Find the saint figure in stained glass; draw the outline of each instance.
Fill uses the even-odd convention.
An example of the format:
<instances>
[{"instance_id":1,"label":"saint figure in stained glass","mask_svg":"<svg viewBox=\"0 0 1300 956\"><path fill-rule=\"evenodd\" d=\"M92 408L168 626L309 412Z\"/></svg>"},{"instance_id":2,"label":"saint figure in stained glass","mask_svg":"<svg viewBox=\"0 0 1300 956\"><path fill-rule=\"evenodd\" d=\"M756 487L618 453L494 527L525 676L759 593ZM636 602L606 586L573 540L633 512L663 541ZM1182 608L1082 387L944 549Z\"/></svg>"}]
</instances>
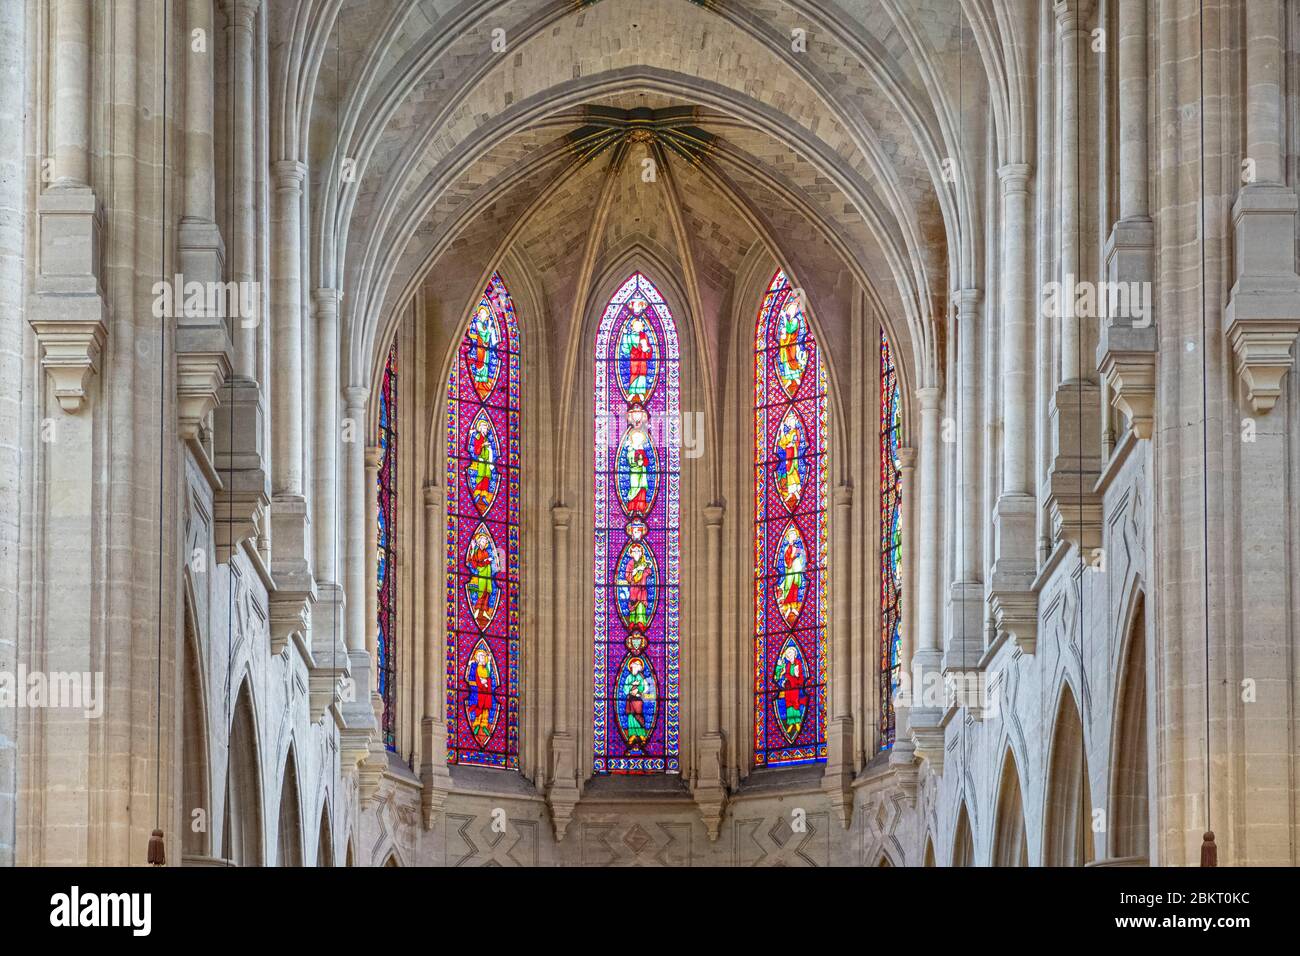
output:
<instances>
[{"instance_id":1,"label":"saint figure in stained glass","mask_svg":"<svg viewBox=\"0 0 1300 956\"><path fill-rule=\"evenodd\" d=\"M471 314L447 383L445 583L447 645L445 662L447 762L505 769L519 768L520 612L519 549L521 377L518 327L513 304L501 276L494 272Z\"/></svg>"},{"instance_id":2,"label":"saint figure in stained glass","mask_svg":"<svg viewBox=\"0 0 1300 956\"><path fill-rule=\"evenodd\" d=\"M595 353L594 543L595 583L595 631L593 653L593 768L596 773L680 773L678 602L679 596L679 353L673 317L662 295L644 275L636 272L623 283L605 308L597 335Z\"/></svg>"},{"instance_id":3,"label":"saint figure in stained glass","mask_svg":"<svg viewBox=\"0 0 1300 956\"><path fill-rule=\"evenodd\" d=\"M756 324L754 351L754 446L753 741L755 766L783 766L827 759L826 729L828 660L827 595L828 516L827 511L827 379L824 361L799 292L779 270L767 288Z\"/></svg>"}]
</instances>

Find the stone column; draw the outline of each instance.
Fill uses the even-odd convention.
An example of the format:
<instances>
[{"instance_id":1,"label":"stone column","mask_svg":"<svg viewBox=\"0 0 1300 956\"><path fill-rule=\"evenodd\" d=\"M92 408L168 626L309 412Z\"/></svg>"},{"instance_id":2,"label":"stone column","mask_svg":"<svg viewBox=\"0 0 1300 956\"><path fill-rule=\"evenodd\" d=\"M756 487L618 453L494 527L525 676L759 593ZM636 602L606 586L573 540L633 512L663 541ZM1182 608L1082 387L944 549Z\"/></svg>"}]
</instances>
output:
<instances>
[{"instance_id":1,"label":"stone column","mask_svg":"<svg viewBox=\"0 0 1300 956\"><path fill-rule=\"evenodd\" d=\"M1295 399L1283 389L1295 389L1295 343L1300 330L1300 276L1295 271L1297 196L1286 180L1282 137L1288 121L1283 111L1284 6L1277 0L1262 0L1245 5L1246 159L1253 163L1254 181L1244 184L1233 206L1235 282L1223 317L1239 381L1224 432L1237 438L1244 419L1253 419L1254 439L1239 441L1240 457L1228 527L1235 523L1239 588L1227 614L1217 614L1222 544L1212 539L1204 573L1211 575L1211 640L1232 650L1225 654L1226 686L1240 688L1244 679L1254 680L1254 696L1243 704L1241 692L1216 695L1210 715L1215 727L1209 743L1215 790L1211 828L1217 831L1220 862L1229 865L1293 865L1296 833L1291 785L1297 734L1294 711L1294 673L1278 665L1294 658L1294 610L1290 593L1297 575L1294 547L1282 518L1294 504L1294 477L1290 489L1280 476L1295 475ZM1212 501L1226 479L1212 473L1209 479ZM1216 443L1216 414L1210 405L1210 445ZM1206 466L1214 470L1214 451Z\"/></svg>"},{"instance_id":2,"label":"stone column","mask_svg":"<svg viewBox=\"0 0 1300 956\"><path fill-rule=\"evenodd\" d=\"M88 188L90 184L90 117L93 7L90 0L58 0L55 10L54 29L54 120L52 133L55 186L61 188Z\"/></svg>"},{"instance_id":3,"label":"stone column","mask_svg":"<svg viewBox=\"0 0 1300 956\"><path fill-rule=\"evenodd\" d=\"M313 705L313 714L317 713L317 705L333 700L338 678L346 668L347 649L341 637L346 633L344 588L339 576L339 555L346 547L345 529L340 526L338 509L339 491L346 487L346 465L339 467L339 398L338 308L341 295L337 290L322 288L313 292L317 329L316 343L318 351L314 387L316 455L313 460L312 492L313 562L319 595L313 611L311 683L318 699Z\"/></svg>"},{"instance_id":4,"label":"stone column","mask_svg":"<svg viewBox=\"0 0 1300 956\"><path fill-rule=\"evenodd\" d=\"M24 298L25 252L30 221L27 204L27 185L21 171L27 160L26 112L27 106L26 15L0 17L0 142L7 144L6 155L0 155L0 380L9 385L0 392L0 553L7 556L0 564L0 673L15 674L18 659L19 613L28 588L20 584L19 517L24 494L22 490L22 432L26 399L23 387L25 323ZM15 707L0 707L0 869L15 864L15 808L18 758Z\"/></svg>"},{"instance_id":5,"label":"stone column","mask_svg":"<svg viewBox=\"0 0 1300 956\"><path fill-rule=\"evenodd\" d=\"M1154 225L1149 215L1148 185L1147 110L1147 12L1145 3L1126 3L1119 6L1119 178L1120 218L1113 226L1104 251L1107 281L1127 290L1127 308L1103 319L1096 361L1106 387L1107 407L1122 413L1136 438L1150 439L1154 425L1157 335L1154 320ZM1116 429L1113 425L1104 433L1108 438Z\"/></svg>"},{"instance_id":6,"label":"stone column","mask_svg":"<svg viewBox=\"0 0 1300 956\"><path fill-rule=\"evenodd\" d=\"M424 596L426 639L423 682L424 688L421 753L422 809L425 830L431 829L434 816L442 807L451 784L447 760L446 689L446 646L447 642L443 552L441 546L446 525L443 488L427 482L424 488Z\"/></svg>"},{"instance_id":7,"label":"stone column","mask_svg":"<svg viewBox=\"0 0 1300 956\"><path fill-rule=\"evenodd\" d=\"M301 203L305 166L292 160L274 163L273 236L274 240L273 295L269 330L273 347L272 385L274 436L272 460L272 569L277 589L271 600L273 651L276 646L276 618L295 620L309 614L316 596L311 560L312 554L311 525L305 492L303 468L303 379L301 273Z\"/></svg>"},{"instance_id":8,"label":"stone column","mask_svg":"<svg viewBox=\"0 0 1300 956\"><path fill-rule=\"evenodd\" d=\"M305 165L287 159L274 164L274 292L271 322L274 370L272 388L276 433L272 466L274 496L302 497L304 492L302 468L303 452L302 417L303 378L300 256L299 247L301 235L300 212Z\"/></svg>"},{"instance_id":9,"label":"stone column","mask_svg":"<svg viewBox=\"0 0 1300 956\"><path fill-rule=\"evenodd\" d=\"M368 483L365 463L366 405L368 390L365 386L351 386L345 389L346 407L345 432L350 440L343 443L347 480L346 519L345 594L347 614L346 637L351 678L343 709L342 745L344 752L344 766L349 769L369 754L371 735L377 730L371 698L373 683L373 660L367 648L367 606L374 608L365 593L374 590L374 578L367 579L368 561L367 532L368 498L373 498L374 485Z\"/></svg>"},{"instance_id":10,"label":"stone column","mask_svg":"<svg viewBox=\"0 0 1300 956\"><path fill-rule=\"evenodd\" d=\"M227 195L222 204L230 209L224 239L227 256L225 274L247 296L240 299L250 307L228 324L233 346L233 371L221 393L221 407L217 410L214 454L224 487L216 493L218 562L226 562L242 542L249 542L244 551L261 566L266 563L264 544L268 531L266 513L270 497L270 478L267 457L267 412L264 395L258 380L257 331L264 318L257 266L258 233L255 200L255 158L257 120L254 27L261 0L218 0L229 56L225 86L232 107L231 127L223 131L233 147L233 160L226 172ZM295 610L283 605L282 620L293 621Z\"/></svg>"},{"instance_id":11,"label":"stone column","mask_svg":"<svg viewBox=\"0 0 1300 956\"><path fill-rule=\"evenodd\" d=\"M981 529L983 518L981 506L980 450L983 434L979 385L978 320L982 296L979 289L969 288L955 292L957 324L957 455L958 467L954 526L957 531L955 573L949 596L950 616L944 670L977 670L983 651L984 599L982 577Z\"/></svg>"},{"instance_id":12,"label":"stone column","mask_svg":"<svg viewBox=\"0 0 1300 956\"><path fill-rule=\"evenodd\" d=\"M572 728L571 716L574 710L571 685L574 666L573 629L569 611L568 578L562 573L553 573L554 617L553 673L555 680L553 703L553 730L551 744L551 780L547 798L557 839L563 839L579 796L576 734ZM570 568L569 534L572 510L563 504L556 504L552 510L553 569Z\"/></svg>"},{"instance_id":13,"label":"stone column","mask_svg":"<svg viewBox=\"0 0 1300 956\"><path fill-rule=\"evenodd\" d=\"M725 808L726 792L724 769L724 741L722 731L722 595L711 590L704 595L706 656L704 680L705 707L703 731L696 739L697 771L694 796L703 818L710 840L716 840ZM717 570L723 566L722 531L725 508L718 503L704 507L705 533L705 561L708 568Z\"/></svg>"},{"instance_id":14,"label":"stone column","mask_svg":"<svg viewBox=\"0 0 1300 956\"><path fill-rule=\"evenodd\" d=\"M831 545L830 567L822 572L830 574L831 606L830 610L831 650L830 674L822 677L830 681L829 707L830 713L827 728L828 755L823 784L837 818L846 831L850 826L853 806L852 785L854 774L854 726L850 685L853 665L850 595L853 580L851 552L852 508L852 486L843 483L834 487L831 498L832 510L830 517Z\"/></svg>"},{"instance_id":15,"label":"stone column","mask_svg":"<svg viewBox=\"0 0 1300 956\"><path fill-rule=\"evenodd\" d=\"M1100 432L1097 413L1101 399L1095 373L1095 357L1086 349L1092 317L1078 315L1075 306L1075 284L1085 279L1081 272L1081 183L1079 163L1080 130L1083 122L1081 107L1081 46L1086 40L1086 18L1091 0L1057 0L1055 7L1057 40L1060 143L1060 187L1057 205L1060 225L1059 292L1060 363L1059 382L1049 410L1050 460L1048 507L1053 541L1066 540L1088 556L1101 545L1101 499L1092 490L1100 474Z\"/></svg>"},{"instance_id":16,"label":"stone column","mask_svg":"<svg viewBox=\"0 0 1300 956\"><path fill-rule=\"evenodd\" d=\"M911 734L910 715L912 701L912 665L915 643L915 609L918 603L913 571L916 562L915 527L918 520L919 509L914 498L916 448L900 446L898 452L901 487L902 517L902 544L899 565L900 620L899 689L894 703L895 717L895 740L890 756L891 764L911 765L915 757Z\"/></svg>"},{"instance_id":17,"label":"stone column","mask_svg":"<svg viewBox=\"0 0 1300 956\"><path fill-rule=\"evenodd\" d=\"M28 318L39 342L41 363L53 386L54 397L65 412L77 413L88 400L88 382L100 367L108 334L101 276L102 209L90 184L91 85L93 6L88 0L59 0L54 8L53 107L52 135L54 185L40 193L37 203L39 247Z\"/></svg>"},{"instance_id":18,"label":"stone column","mask_svg":"<svg viewBox=\"0 0 1300 956\"><path fill-rule=\"evenodd\" d=\"M1035 334L1030 305L1029 165L1015 162L998 168L1002 205L1002 310L1001 357L1003 436L1002 490L996 501L993 525L994 562L990 572L989 605L997 633L1002 637L1011 636L1026 653L1035 650L1037 632L1037 597L1031 588L1037 569L1036 546L1037 503L1034 488Z\"/></svg>"},{"instance_id":19,"label":"stone column","mask_svg":"<svg viewBox=\"0 0 1300 956\"><path fill-rule=\"evenodd\" d=\"M929 760L936 771L941 772L943 755L942 703L940 624L939 616L940 558L943 550L940 496L940 466L942 447L939 425L941 390L935 385L915 390L920 416L920 466L918 508L918 570L915 597L918 609L916 645L912 658L912 704L909 715L913 742L917 755Z\"/></svg>"},{"instance_id":20,"label":"stone column","mask_svg":"<svg viewBox=\"0 0 1300 956\"><path fill-rule=\"evenodd\" d=\"M188 47L184 61L184 125L185 133L183 214L177 234L178 270L184 282L198 281L210 288L224 281L224 245L215 218L215 187L213 63L213 0L187 0L185 34L203 36L207 45L201 52ZM180 437L188 442L193 453L208 461L205 470L213 468L210 459L210 414L219 402L222 389L232 370L233 351L227 328L227 317L219 312L194 316L189 308L177 310L176 332L178 413ZM227 298L226 314L238 315L240 298L237 294ZM173 301L179 300L183 289L173 289Z\"/></svg>"},{"instance_id":21,"label":"stone column","mask_svg":"<svg viewBox=\"0 0 1300 956\"><path fill-rule=\"evenodd\" d=\"M257 181L255 154L258 113L255 97L257 89L254 26L262 0L218 0L225 17L226 39L231 58L228 86L233 103L233 128L228 131L234 150L234 161L229 171L232 235L227 239L231 250L231 276L239 284L256 282L257 240L255 188ZM240 321L235 332L235 372L241 378L252 381L257 379L257 321Z\"/></svg>"}]
</instances>

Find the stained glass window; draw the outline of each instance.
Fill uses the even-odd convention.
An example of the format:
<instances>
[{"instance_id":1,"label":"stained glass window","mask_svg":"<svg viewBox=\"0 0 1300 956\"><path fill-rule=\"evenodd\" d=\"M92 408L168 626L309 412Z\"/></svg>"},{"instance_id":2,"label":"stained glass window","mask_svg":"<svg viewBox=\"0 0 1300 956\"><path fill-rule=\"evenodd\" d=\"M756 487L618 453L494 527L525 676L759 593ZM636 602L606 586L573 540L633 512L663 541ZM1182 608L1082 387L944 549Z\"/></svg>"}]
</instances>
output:
<instances>
[{"instance_id":1,"label":"stained glass window","mask_svg":"<svg viewBox=\"0 0 1300 956\"><path fill-rule=\"evenodd\" d=\"M519 767L519 627L520 365L518 328L513 303L499 274L494 273L474 312L449 378L446 427L447 475L446 585L447 635L446 643L448 763L513 769Z\"/></svg>"},{"instance_id":2,"label":"stained glass window","mask_svg":"<svg viewBox=\"0 0 1300 956\"><path fill-rule=\"evenodd\" d=\"M598 332L595 353L595 524L594 769L597 773L679 773L679 455L679 351L673 316L659 291L643 274L635 273L618 289L605 310Z\"/></svg>"},{"instance_id":3,"label":"stained glass window","mask_svg":"<svg viewBox=\"0 0 1300 956\"><path fill-rule=\"evenodd\" d=\"M754 373L755 403L754 514L754 762L757 767L817 762L826 760L826 679L828 660L827 609L827 381L824 363L797 291L782 271L776 273L764 298L756 327Z\"/></svg>"},{"instance_id":4,"label":"stained glass window","mask_svg":"<svg viewBox=\"0 0 1300 956\"><path fill-rule=\"evenodd\" d=\"M879 686L880 701L879 734L882 749L890 749L894 743L895 727L894 697L898 690L902 627L900 582L902 482L899 454L901 435L901 404L899 382L890 344L882 327L879 341L880 363L880 445L880 598L881 624Z\"/></svg>"},{"instance_id":5,"label":"stained glass window","mask_svg":"<svg viewBox=\"0 0 1300 956\"><path fill-rule=\"evenodd\" d=\"M397 601L396 544L397 522L397 350L395 341L390 350L383 373L380 395L378 441L380 455L376 493L378 497L377 520L377 580L378 598L377 605L378 627L376 664L378 691L383 701L382 731L387 750L396 751L395 725L396 715L396 615Z\"/></svg>"}]
</instances>

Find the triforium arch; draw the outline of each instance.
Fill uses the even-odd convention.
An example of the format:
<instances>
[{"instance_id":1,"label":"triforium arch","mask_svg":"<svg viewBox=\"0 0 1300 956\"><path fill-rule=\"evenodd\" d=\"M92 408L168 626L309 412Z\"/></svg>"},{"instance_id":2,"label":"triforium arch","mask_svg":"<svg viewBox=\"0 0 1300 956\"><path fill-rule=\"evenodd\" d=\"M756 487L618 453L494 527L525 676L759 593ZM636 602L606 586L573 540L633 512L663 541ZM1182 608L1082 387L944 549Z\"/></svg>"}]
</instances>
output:
<instances>
[{"instance_id":1,"label":"triforium arch","mask_svg":"<svg viewBox=\"0 0 1300 956\"><path fill-rule=\"evenodd\" d=\"M1024 812L1024 801L1018 765L1011 747L1007 745L998 786L995 825L992 848L992 866L1029 866L1028 840Z\"/></svg>"},{"instance_id":2,"label":"triforium arch","mask_svg":"<svg viewBox=\"0 0 1300 956\"><path fill-rule=\"evenodd\" d=\"M1150 769L1147 612L1145 593L1139 580L1134 583L1129 612L1121 621L1119 668L1117 675L1111 748L1111 768L1108 829L1105 847L1109 858L1125 865L1145 865L1150 861L1151 803L1149 773Z\"/></svg>"},{"instance_id":3,"label":"triforium arch","mask_svg":"<svg viewBox=\"0 0 1300 956\"><path fill-rule=\"evenodd\" d=\"M1043 818L1043 864L1049 866L1083 866L1096 858L1095 827L1096 814L1091 796L1089 765L1084 728L1073 689L1068 681L1063 680L1054 714L1049 749Z\"/></svg>"}]
</instances>

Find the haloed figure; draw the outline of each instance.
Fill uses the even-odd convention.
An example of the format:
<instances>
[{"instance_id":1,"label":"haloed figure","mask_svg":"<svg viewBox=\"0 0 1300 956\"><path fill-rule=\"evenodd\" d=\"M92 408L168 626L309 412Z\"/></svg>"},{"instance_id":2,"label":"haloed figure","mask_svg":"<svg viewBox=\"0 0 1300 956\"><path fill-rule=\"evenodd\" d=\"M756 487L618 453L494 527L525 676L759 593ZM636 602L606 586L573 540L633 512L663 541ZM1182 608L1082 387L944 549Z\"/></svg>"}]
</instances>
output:
<instances>
[{"instance_id":1,"label":"haloed figure","mask_svg":"<svg viewBox=\"0 0 1300 956\"><path fill-rule=\"evenodd\" d=\"M791 741L797 736L802 724L804 708L807 699L803 691L806 679L797 649L793 646L787 644L777 664L774 677L775 684L782 691L783 701L783 731Z\"/></svg>"},{"instance_id":2,"label":"haloed figure","mask_svg":"<svg viewBox=\"0 0 1300 956\"><path fill-rule=\"evenodd\" d=\"M623 693L626 701L626 736L630 748L643 748L650 734L646 722L645 703L653 699L653 685L644 674L644 662L639 658L633 658L629 663L624 679Z\"/></svg>"}]
</instances>

